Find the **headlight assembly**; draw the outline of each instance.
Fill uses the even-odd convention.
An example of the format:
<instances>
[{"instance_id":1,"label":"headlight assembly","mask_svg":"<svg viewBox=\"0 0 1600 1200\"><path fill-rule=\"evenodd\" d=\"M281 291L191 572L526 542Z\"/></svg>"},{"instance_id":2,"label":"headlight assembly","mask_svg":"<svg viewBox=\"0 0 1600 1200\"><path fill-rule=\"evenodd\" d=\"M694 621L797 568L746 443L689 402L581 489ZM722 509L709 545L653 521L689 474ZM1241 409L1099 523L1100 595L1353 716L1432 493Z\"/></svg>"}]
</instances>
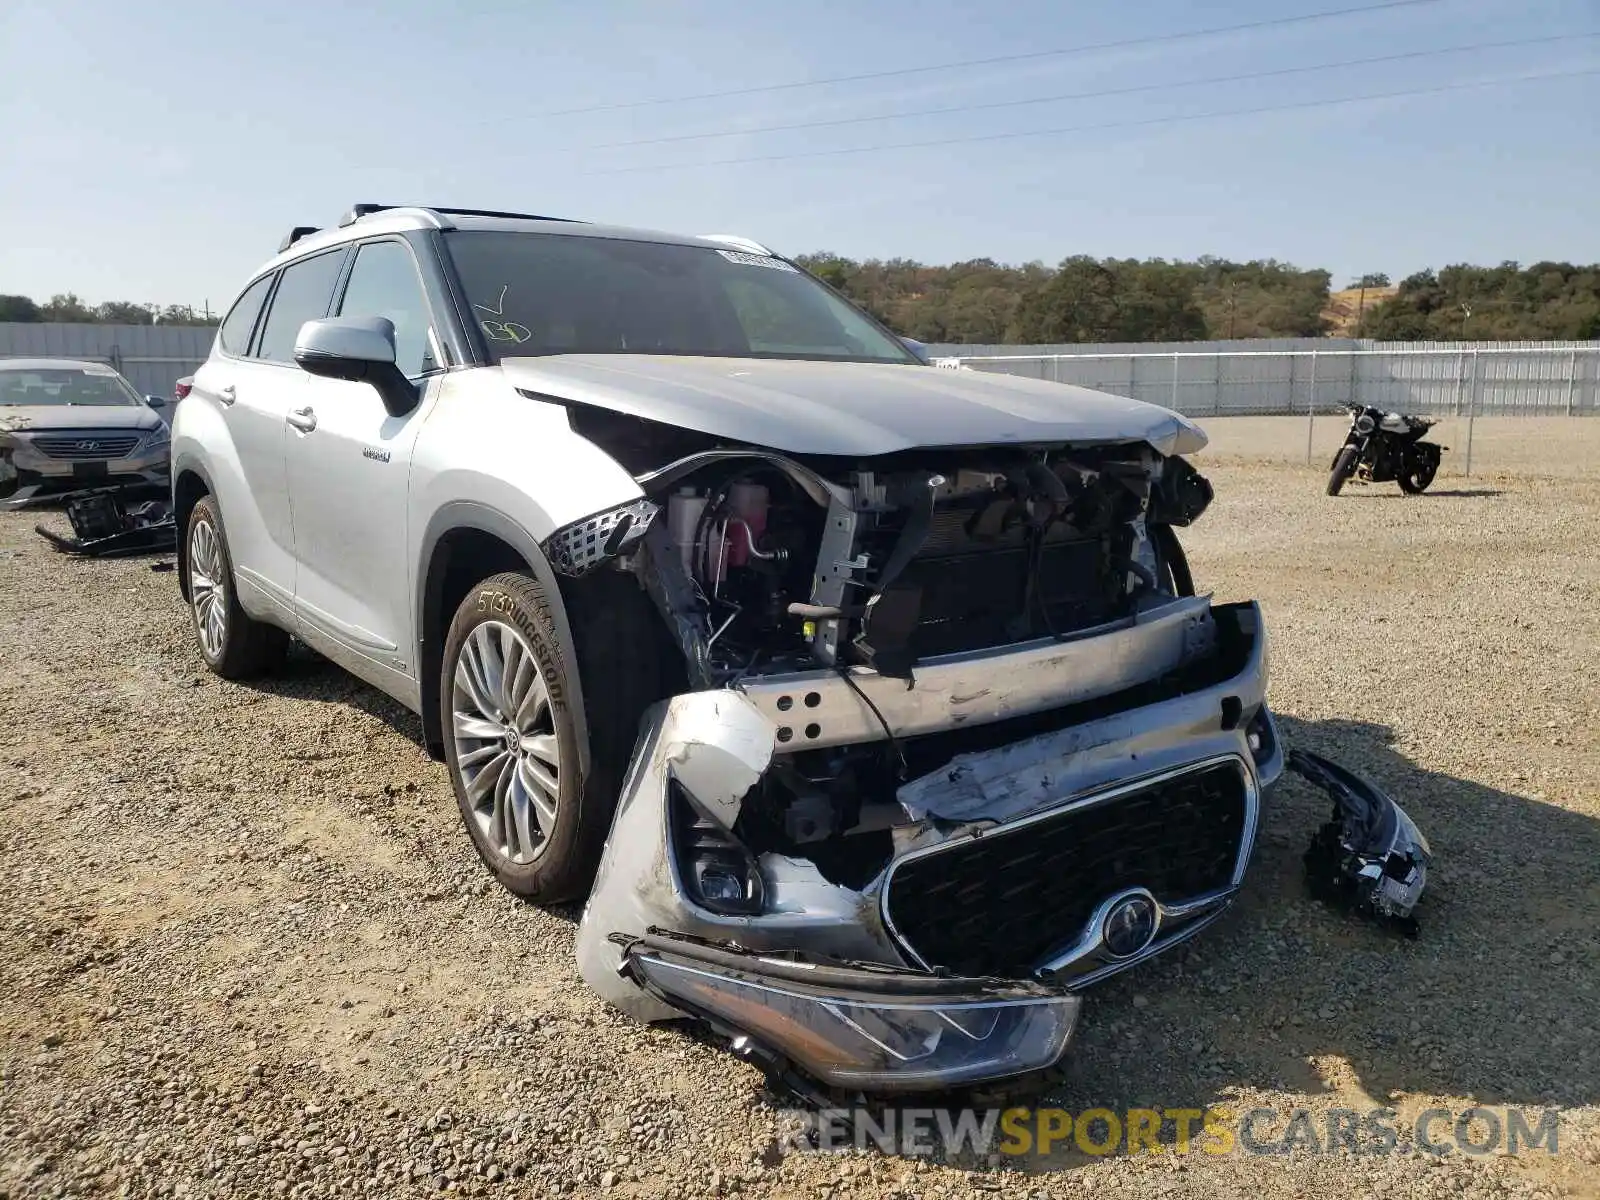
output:
<instances>
[{"instance_id":1,"label":"headlight assembly","mask_svg":"<svg viewBox=\"0 0 1600 1200\"><path fill-rule=\"evenodd\" d=\"M940 978L913 973L806 964L705 947L665 948L666 938L648 937L629 942L623 969L670 1004L730 1033L740 1034L824 1084L867 1091L927 1091L1026 1074L1052 1065L1065 1052L1081 1005L1076 997L1035 985Z\"/></svg>"},{"instance_id":2,"label":"headlight assembly","mask_svg":"<svg viewBox=\"0 0 1600 1200\"><path fill-rule=\"evenodd\" d=\"M1416 936L1419 927L1414 912L1425 886L1432 855L1430 843L1396 801L1359 775L1313 753L1297 750L1289 752L1287 766L1323 790L1334 800L1333 816L1318 832L1303 858L1314 894L1396 927L1409 936Z\"/></svg>"}]
</instances>

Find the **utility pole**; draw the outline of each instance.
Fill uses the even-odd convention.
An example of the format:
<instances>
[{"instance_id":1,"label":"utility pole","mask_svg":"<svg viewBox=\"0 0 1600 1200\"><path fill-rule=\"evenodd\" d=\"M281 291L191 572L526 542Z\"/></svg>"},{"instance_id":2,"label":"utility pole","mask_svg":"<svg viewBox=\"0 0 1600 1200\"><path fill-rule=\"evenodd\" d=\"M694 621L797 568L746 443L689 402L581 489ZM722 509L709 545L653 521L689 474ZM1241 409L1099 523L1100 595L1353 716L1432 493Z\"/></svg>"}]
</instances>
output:
<instances>
[{"instance_id":1,"label":"utility pole","mask_svg":"<svg viewBox=\"0 0 1600 1200\"><path fill-rule=\"evenodd\" d=\"M1460 306L1463 316L1461 337L1463 341L1467 341L1467 336L1468 324L1473 311L1470 305L1466 302L1462 302Z\"/></svg>"}]
</instances>

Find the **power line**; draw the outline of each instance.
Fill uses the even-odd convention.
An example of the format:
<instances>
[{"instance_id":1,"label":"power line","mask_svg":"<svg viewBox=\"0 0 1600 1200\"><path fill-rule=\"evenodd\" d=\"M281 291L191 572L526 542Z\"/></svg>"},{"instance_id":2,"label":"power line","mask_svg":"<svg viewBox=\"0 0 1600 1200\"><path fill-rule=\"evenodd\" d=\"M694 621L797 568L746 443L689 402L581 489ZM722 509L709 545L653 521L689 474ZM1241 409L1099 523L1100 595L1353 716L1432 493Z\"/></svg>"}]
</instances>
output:
<instances>
[{"instance_id":1,"label":"power line","mask_svg":"<svg viewBox=\"0 0 1600 1200\"><path fill-rule=\"evenodd\" d=\"M695 162L624 167L577 172L581 176L589 176L697 168L883 152L904 149L944 148L952 145L1033 138L1211 120L1223 118L1332 107L1372 100L1393 99L1600 74L1600 67L1572 71L1538 74L1292 103L1095 124L955 137L823 150L731 158Z\"/></svg>"},{"instance_id":2,"label":"power line","mask_svg":"<svg viewBox=\"0 0 1600 1200\"><path fill-rule=\"evenodd\" d=\"M897 77L1167 43L1335 19L1344 17L1438 4L1445 0L1386 0L1388 2L1160 35L1156 35L1076 46L815 79L642 100L609 103L508 117L493 121L559 117L633 109L819 87Z\"/></svg>"},{"instance_id":3,"label":"power line","mask_svg":"<svg viewBox=\"0 0 1600 1200\"><path fill-rule=\"evenodd\" d=\"M1474 44L1217 77L1139 85L1005 101L986 102L879 115L851 117L611 142L556 148L564 152L613 149L835 127L943 115L962 114L1035 105L1240 82L1488 50L1595 38L1600 33L1590 32Z\"/></svg>"}]
</instances>

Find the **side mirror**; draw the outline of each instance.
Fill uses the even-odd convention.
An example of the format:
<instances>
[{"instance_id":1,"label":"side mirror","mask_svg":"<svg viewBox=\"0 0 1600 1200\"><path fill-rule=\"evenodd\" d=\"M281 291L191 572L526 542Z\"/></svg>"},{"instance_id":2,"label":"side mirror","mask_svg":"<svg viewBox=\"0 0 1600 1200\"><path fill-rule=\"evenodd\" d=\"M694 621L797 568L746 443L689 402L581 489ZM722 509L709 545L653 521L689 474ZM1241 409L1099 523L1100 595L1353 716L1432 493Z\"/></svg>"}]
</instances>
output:
<instances>
[{"instance_id":1,"label":"side mirror","mask_svg":"<svg viewBox=\"0 0 1600 1200\"><path fill-rule=\"evenodd\" d=\"M902 337L901 341L911 353L923 363L927 365L930 361L926 345L913 339Z\"/></svg>"},{"instance_id":2,"label":"side mirror","mask_svg":"<svg viewBox=\"0 0 1600 1200\"><path fill-rule=\"evenodd\" d=\"M166 406L166 401L164 397L153 395L148 395L144 398L148 407L155 409L159 409Z\"/></svg>"},{"instance_id":3,"label":"side mirror","mask_svg":"<svg viewBox=\"0 0 1600 1200\"><path fill-rule=\"evenodd\" d=\"M396 365L395 329L392 321L379 317L342 317L307 321L301 327L296 340L294 355L296 363L308 373L326 378L369 383L377 390L390 416L403 416L415 407L418 399L417 390Z\"/></svg>"}]
</instances>

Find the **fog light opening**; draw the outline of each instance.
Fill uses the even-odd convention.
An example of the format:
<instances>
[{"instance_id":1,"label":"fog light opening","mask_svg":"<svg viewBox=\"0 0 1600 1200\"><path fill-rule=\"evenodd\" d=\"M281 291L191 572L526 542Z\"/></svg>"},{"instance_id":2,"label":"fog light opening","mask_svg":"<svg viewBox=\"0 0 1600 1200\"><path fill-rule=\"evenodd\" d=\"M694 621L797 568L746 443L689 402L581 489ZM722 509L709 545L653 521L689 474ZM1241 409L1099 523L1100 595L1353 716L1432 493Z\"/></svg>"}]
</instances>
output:
<instances>
[{"instance_id":1,"label":"fog light opening","mask_svg":"<svg viewBox=\"0 0 1600 1200\"><path fill-rule=\"evenodd\" d=\"M753 915L763 911L764 889L758 866L743 846L724 830L700 814L681 791L681 786L674 783L670 795L673 825L673 848L685 888L695 903L712 912L730 915Z\"/></svg>"}]
</instances>

